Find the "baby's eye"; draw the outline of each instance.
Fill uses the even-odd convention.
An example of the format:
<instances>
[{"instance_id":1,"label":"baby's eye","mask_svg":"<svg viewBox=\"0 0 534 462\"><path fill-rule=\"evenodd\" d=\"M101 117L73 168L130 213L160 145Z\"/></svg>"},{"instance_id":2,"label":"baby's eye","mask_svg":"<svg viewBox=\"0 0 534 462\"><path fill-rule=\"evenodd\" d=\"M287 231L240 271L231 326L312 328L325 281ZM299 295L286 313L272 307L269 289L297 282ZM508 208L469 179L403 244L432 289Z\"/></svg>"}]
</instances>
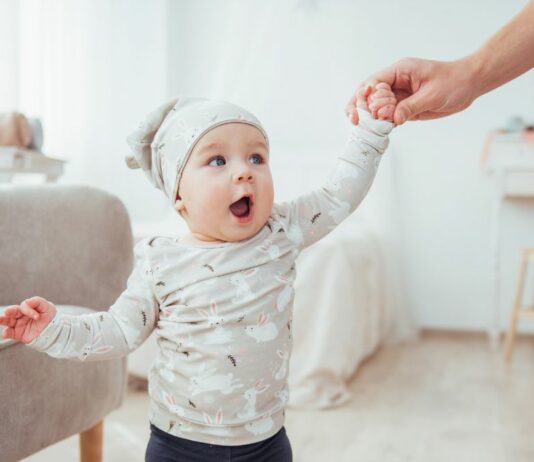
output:
<instances>
[{"instance_id":1,"label":"baby's eye","mask_svg":"<svg viewBox=\"0 0 534 462\"><path fill-rule=\"evenodd\" d=\"M217 163L213 166L220 166L225 165L225 159L221 156L217 156L213 158L212 158L209 163L208 165L212 165L214 161L215 162L218 161L222 161L222 163Z\"/></svg>"},{"instance_id":2,"label":"baby's eye","mask_svg":"<svg viewBox=\"0 0 534 462\"><path fill-rule=\"evenodd\" d=\"M263 162L263 157L261 155L257 154L253 154L251 157L251 159L257 159L257 162L252 162L258 164L262 164Z\"/></svg>"}]
</instances>

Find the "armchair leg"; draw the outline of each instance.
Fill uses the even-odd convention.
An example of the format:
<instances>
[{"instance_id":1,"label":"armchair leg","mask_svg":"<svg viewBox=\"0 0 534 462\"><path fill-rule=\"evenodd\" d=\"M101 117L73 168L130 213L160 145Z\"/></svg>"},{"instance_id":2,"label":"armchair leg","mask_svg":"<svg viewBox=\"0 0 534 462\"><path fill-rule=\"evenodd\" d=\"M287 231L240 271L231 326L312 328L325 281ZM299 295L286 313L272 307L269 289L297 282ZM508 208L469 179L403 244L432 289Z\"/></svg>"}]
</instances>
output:
<instances>
[{"instance_id":1,"label":"armchair leg","mask_svg":"<svg viewBox=\"0 0 534 462\"><path fill-rule=\"evenodd\" d=\"M80 458L81 462L102 462L103 436L103 421L97 422L97 424L85 431L80 433Z\"/></svg>"}]
</instances>

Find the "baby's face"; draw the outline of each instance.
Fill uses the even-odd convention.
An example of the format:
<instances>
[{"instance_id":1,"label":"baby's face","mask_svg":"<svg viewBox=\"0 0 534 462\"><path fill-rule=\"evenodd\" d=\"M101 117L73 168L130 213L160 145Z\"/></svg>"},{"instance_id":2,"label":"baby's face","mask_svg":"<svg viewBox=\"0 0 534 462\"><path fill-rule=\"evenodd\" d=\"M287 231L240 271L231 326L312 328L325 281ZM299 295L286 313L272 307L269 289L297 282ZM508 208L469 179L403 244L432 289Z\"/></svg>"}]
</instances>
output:
<instances>
[{"instance_id":1,"label":"baby's face","mask_svg":"<svg viewBox=\"0 0 534 462\"><path fill-rule=\"evenodd\" d=\"M208 243L220 241L229 242L238 241L252 237L265 225L272 210L274 196L272 178L269 163L269 155L265 139L260 131L253 126L245 123L227 123L214 128L201 137L195 146L185 167L180 183L175 207L186 221L195 239Z\"/></svg>"}]
</instances>

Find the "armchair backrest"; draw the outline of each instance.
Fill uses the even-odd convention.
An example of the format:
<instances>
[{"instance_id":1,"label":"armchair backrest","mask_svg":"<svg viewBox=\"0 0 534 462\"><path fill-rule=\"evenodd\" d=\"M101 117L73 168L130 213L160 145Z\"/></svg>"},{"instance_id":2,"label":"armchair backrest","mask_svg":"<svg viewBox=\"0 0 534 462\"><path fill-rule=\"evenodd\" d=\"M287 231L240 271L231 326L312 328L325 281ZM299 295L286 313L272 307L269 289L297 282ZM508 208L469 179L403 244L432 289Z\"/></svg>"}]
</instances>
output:
<instances>
[{"instance_id":1,"label":"armchair backrest","mask_svg":"<svg viewBox=\"0 0 534 462\"><path fill-rule=\"evenodd\" d=\"M133 240L129 215L121 199L107 192L90 186L46 184L34 185L0 185L0 305L17 304L29 297L39 295L57 304L84 306L97 310L107 310L125 288L127 279L133 267Z\"/></svg>"}]
</instances>

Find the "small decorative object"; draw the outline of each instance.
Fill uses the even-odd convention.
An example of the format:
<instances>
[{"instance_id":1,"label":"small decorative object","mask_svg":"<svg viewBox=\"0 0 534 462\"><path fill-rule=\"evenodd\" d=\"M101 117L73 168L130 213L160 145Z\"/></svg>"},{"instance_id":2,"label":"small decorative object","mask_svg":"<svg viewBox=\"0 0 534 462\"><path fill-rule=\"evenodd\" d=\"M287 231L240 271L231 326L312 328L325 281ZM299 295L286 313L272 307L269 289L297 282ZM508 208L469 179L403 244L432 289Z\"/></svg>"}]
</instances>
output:
<instances>
[{"instance_id":1,"label":"small decorative object","mask_svg":"<svg viewBox=\"0 0 534 462\"><path fill-rule=\"evenodd\" d=\"M10 113L0 114L0 146L13 146L25 148L31 144L31 129L25 115L15 112Z\"/></svg>"},{"instance_id":2,"label":"small decorative object","mask_svg":"<svg viewBox=\"0 0 534 462\"><path fill-rule=\"evenodd\" d=\"M40 152L42 148L43 144L43 130L40 118L27 118L30 125L32 134L32 140L29 149L34 150Z\"/></svg>"},{"instance_id":3,"label":"small decorative object","mask_svg":"<svg viewBox=\"0 0 534 462\"><path fill-rule=\"evenodd\" d=\"M527 128L527 124L526 123L522 117L517 115L509 118L505 124L504 129L504 131L509 132L519 132L526 129Z\"/></svg>"},{"instance_id":4,"label":"small decorative object","mask_svg":"<svg viewBox=\"0 0 534 462\"><path fill-rule=\"evenodd\" d=\"M39 151L42 146L43 139L42 126L39 119L35 118L28 119L24 114L17 112L10 112L6 113L0 113L0 146L6 146L31 149Z\"/></svg>"},{"instance_id":5,"label":"small decorative object","mask_svg":"<svg viewBox=\"0 0 534 462\"><path fill-rule=\"evenodd\" d=\"M55 182L63 173L65 160L57 159L47 156L42 152L43 138L43 130L39 118L29 118L18 112L9 112L0 114L0 183L11 182L15 174L44 174L47 182Z\"/></svg>"}]
</instances>

